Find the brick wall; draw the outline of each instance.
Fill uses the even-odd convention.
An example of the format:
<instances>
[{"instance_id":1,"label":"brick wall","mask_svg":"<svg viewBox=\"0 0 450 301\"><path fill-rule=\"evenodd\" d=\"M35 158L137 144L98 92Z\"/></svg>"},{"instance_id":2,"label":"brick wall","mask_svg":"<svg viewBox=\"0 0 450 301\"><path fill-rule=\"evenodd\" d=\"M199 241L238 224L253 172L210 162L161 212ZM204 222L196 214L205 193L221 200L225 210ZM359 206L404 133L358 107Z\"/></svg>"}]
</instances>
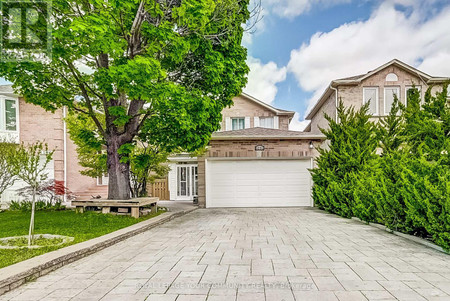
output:
<instances>
[{"instance_id":1,"label":"brick wall","mask_svg":"<svg viewBox=\"0 0 450 301\"><path fill-rule=\"evenodd\" d=\"M374 121L378 120L380 116L384 116L384 87L399 87L400 91L399 100L405 105L406 93L406 88L413 85L421 88L422 98L429 86L425 83L416 75L396 66L390 66L363 80L359 85L341 85L337 87L338 91L338 98L342 100L346 106L354 106L357 110L363 105L363 87L378 87L378 108L379 116L373 118ZM323 117L324 112L331 116L335 116L334 93L333 93L311 120L311 132L319 133L319 127L327 127L327 122ZM390 73L397 74L398 80L386 82L386 77ZM439 85L432 88L432 92L433 94L443 88Z\"/></svg>"},{"instance_id":2,"label":"brick wall","mask_svg":"<svg viewBox=\"0 0 450 301\"><path fill-rule=\"evenodd\" d=\"M19 128L20 132L19 136L21 141L26 144L38 141L44 141L48 144L49 148L56 150L53 156L54 164L54 174L55 180L64 181L64 131L63 112L61 108L53 112L48 112L38 106L25 102L21 97L19 100L19 120L20 124ZM66 186L75 193L84 191L91 187L96 186L96 179L81 175L79 172L82 168L78 163L78 159L76 151L76 147L67 135L67 181Z\"/></svg>"},{"instance_id":3,"label":"brick wall","mask_svg":"<svg viewBox=\"0 0 450 301\"><path fill-rule=\"evenodd\" d=\"M319 134L321 133L320 128L326 128L328 125L328 121L325 119L324 114L325 113L334 119L336 118L336 102L335 93L337 92L333 92L327 99L320 110L315 114L311 120L311 132L315 134Z\"/></svg>"},{"instance_id":4,"label":"brick wall","mask_svg":"<svg viewBox=\"0 0 450 301\"><path fill-rule=\"evenodd\" d=\"M250 127L254 127L254 117L266 117L277 116L274 112L254 102L249 100L242 96L238 96L233 99L234 103L232 107L228 108L224 108L222 111L223 119L221 125L222 130L225 130L225 118L228 117L232 118L235 117L250 117ZM285 130L289 130L289 117L287 116L279 115L279 129Z\"/></svg>"},{"instance_id":5,"label":"brick wall","mask_svg":"<svg viewBox=\"0 0 450 301\"><path fill-rule=\"evenodd\" d=\"M19 100L19 135L20 141L29 144L38 141L42 141L46 142L51 150L55 150L53 157L54 163L54 174L55 180L64 181L64 152L63 129L62 110L58 110L54 113L46 111L40 107L32 104L26 103L21 97Z\"/></svg>"}]
</instances>

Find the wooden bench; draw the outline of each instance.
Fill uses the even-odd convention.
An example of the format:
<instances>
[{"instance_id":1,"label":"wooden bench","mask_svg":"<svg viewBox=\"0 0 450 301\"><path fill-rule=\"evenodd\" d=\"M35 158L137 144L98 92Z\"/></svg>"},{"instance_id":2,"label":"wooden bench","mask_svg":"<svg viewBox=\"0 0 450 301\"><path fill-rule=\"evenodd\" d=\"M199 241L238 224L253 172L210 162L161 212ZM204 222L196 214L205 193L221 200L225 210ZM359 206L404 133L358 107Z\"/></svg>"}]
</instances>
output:
<instances>
[{"instance_id":1,"label":"wooden bench","mask_svg":"<svg viewBox=\"0 0 450 301\"><path fill-rule=\"evenodd\" d=\"M118 208L118 212L123 211L121 208L125 208L130 209L131 216L135 218L139 218L140 214L140 208L147 206L151 206L151 212L156 214L157 210L157 203L160 199L156 197L144 197L140 198L136 198L128 200L114 200L100 199L82 200L72 201L72 205L76 207L76 211L82 213L84 212L86 207L100 207L103 214L110 213L112 207Z\"/></svg>"}]
</instances>

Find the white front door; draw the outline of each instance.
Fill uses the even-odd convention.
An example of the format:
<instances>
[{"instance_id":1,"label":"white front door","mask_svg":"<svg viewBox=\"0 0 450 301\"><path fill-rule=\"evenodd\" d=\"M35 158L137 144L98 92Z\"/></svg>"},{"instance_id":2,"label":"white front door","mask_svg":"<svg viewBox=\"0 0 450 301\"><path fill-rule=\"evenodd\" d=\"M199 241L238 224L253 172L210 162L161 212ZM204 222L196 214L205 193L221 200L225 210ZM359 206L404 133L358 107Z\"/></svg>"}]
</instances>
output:
<instances>
[{"instance_id":1,"label":"white front door","mask_svg":"<svg viewBox=\"0 0 450 301\"><path fill-rule=\"evenodd\" d=\"M311 177L308 169L311 168L311 159L299 160L262 160L232 160L224 161L208 160L206 164L207 168L206 187L206 207L278 207L301 206L312 206L311 191Z\"/></svg>"},{"instance_id":2,"label":"white front door","mask_svg":"<svg viewBox=\"0 0 450 301\"><path fill-rule=\"evenodd\" d=\"M177 200L193 200L193 197L197 195L198 180L197 165L177 165Z\"/></svg>"}]
</instances>

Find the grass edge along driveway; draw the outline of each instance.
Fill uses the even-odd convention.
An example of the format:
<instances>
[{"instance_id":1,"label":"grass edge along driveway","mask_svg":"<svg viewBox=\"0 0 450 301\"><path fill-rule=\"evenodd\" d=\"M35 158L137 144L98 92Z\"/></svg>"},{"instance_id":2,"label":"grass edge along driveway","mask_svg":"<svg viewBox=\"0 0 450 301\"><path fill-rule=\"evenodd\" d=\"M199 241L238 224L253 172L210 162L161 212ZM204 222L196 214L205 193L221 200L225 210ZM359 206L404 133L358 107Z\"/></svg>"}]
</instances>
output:
<instances>
[{"instance_id":1,"label":"grass edge along driveway","mask_svg":"<svg viewBox=\"0 0 450 301\"><path fill-rule=\"evenodd\" d=\"M90 212L86 212L82 214L77 213L73 210L52 211L48 210L42 211L36 211L35 224L35 234L55 234L69 236L75 238L72 242L58 246L52 246L35 249L0 249L0 268L61 248L101 236L151 218L165 211L150 214L137 219L127 216L122 216ZM14 236L27 235L30 219L30 212L14 211L5 211L0 213L0 238Z\"/></svg>"}]
</instances>

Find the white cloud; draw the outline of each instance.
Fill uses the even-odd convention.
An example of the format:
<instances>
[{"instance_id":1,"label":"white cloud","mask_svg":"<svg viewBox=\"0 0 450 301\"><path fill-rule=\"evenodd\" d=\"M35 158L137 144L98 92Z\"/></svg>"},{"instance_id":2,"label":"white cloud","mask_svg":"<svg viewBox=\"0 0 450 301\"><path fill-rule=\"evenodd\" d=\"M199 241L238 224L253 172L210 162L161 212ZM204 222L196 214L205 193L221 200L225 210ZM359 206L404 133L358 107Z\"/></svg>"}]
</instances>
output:
<instances>
[{"instance_id":1,"label":"white cloud","mask_svg":"<svg viewBox=\"0 0 450 301\"><path fill-rule=\"evenodd\" d=\"M298 49L292 51L290 61L288 65L288 71L294 74L300 87L304 90L314 94L310 101L308 110L312 107L331 80L354 75L365 73L395 58L399 59L418 68L423 71L432 75L450 75L450 30L450 6L435 13L427 6L427 1L422 2L409 0L394 0L384 2L376 9L368 20L344 24L328 33L317 33L311 37L309 43L305 43ZM402 9L398 8L398 4L402 4Z\"/></svg>"},{"instance_id":2,"label":"white cloud","mask_svg":"<svg viewBox=\"0 0 450 301\"><path fill-rule=\"evenodd\" d=\"M303 131L309 123L311 121L305 120L300 120L300 115L297 111L294 115L294 116L289 125L289 130L298 131Z\"/></svg>"},{"instance_id":3,"label":"white cloud","mask_svg":"<svg viewBox=\"0 0 450 301\"><path fill-rule=\"evenodd\" d=\"M307 12L315 5L319 6L322 8L333 6L338 4L347 3L351 2L351 0L262 0L263 5L271 10L276 14L282 17L291 19Z\"/></svg>"},{"instance_id":4,"label":"white cloud","mask_svg":"<svg viewBox=\"0 0 450 301\"><path fill-rule=\"evenodd\" d=\"M276 95L278 90L276 84L285 80L287 71L286 72L286 67L279 68L276 63L272 62L268 62L267 64L263 64L260 60L252 57L248 57L247 62L250 69L248 76L248 83L244 91L260 100L270 104L274 101Z\"/></svg>"}]
</instances>

